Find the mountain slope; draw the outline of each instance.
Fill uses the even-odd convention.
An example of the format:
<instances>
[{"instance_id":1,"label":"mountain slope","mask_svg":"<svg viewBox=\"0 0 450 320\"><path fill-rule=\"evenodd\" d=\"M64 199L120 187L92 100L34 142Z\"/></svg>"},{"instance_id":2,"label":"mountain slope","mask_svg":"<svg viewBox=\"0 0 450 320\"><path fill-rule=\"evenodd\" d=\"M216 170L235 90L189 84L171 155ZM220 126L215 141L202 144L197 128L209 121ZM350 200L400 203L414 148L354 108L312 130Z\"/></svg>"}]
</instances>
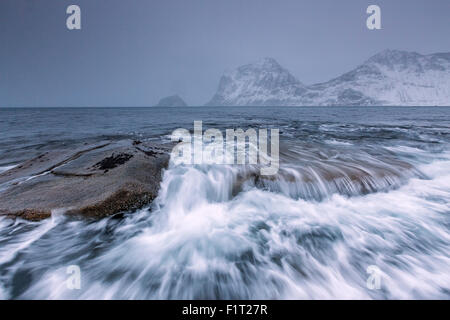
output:
<instances>
[{"instance_id":1,"label":"mountain slope","mask_svg":"<svg viewBox=\"0 0 450 320\"><path fill-rule=\"evenodd\" d=\"M285 69L280 66L273 58L264 58L256 63L242 66L233 71L222 76L217 92L207 105L219 106L248 105L258 106L271 105L290 105L296 102L297 97L301 95L306 91L306 87Z\"/></svg>"},{"instance_id":2,"label":"mountain slope","mask_svg":"<svg viewBox=\"0 0 450 320\"><path fill-rule=\"evenodd\" d=\"M359 105L363 106L374 105L415 105L419 106L442 105L450 106L450 53L442 53L423 55L417 53L393 50L386 50L372 57L355 69L327 82L308 86L304 85L272 59L268 58L258 63L244 66L222 77L216 94L207 105L234 105L239 106L258 105L262 106L269 105L281 106L306 105L316 106L327 105Z\"/></svg>"},{"instance_id":3,"label":"mountain slope","mask_svg":"<svg viewBox=\"0 0 450 320\"><path fill-rule=\"evenodd\" d=\"M182 107L187 106L187 105L183 99L179 96L177 95L173 95L161 99L157 105L155 106L160 107Z\"/></svg>"},{"instance_id":4,"label":"mountain slope","mask_svg":"<svg viewBox=\"0 0 450 320\"><path fill-rule=\"evenodd\" d=\"M343 105L348 104L375 105L450 105L450 54L442 54L422 55L412 52L386 50L374 56L355 69L331 81L309 87L310 92L316 93L315 98L309 101L319 105Z\"/></svg>"}]
</instances>

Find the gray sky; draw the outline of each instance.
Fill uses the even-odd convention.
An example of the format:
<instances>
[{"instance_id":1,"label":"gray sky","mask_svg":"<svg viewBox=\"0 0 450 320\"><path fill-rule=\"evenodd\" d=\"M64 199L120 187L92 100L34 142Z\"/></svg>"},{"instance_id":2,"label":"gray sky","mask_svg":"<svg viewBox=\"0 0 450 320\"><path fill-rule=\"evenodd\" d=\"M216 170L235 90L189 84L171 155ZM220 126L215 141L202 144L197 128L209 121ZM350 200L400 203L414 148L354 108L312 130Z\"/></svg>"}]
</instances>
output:
<instances>
[{"instance_id":1,"label":"gray sky","mask_svg":"<svg viewBox=\"0 0 450 320\"><path fill-rule=\"evenodd\" d=\"M389 48L429 53L450 51L450 0L226 0L0 0L0 106L146 106L155 104L161 97L178 93L191 105L201 105L211 98L224 71L266 56L275 58L301 81L307 84L326 81L348 71L379 51ZM70 31L66 29L66 7L71 4L78 4L82 11L82 30ZM382 12L382 30L370 31L366 28L366 7L371 4L380 5Z\"/></svg>"}]
</instances>

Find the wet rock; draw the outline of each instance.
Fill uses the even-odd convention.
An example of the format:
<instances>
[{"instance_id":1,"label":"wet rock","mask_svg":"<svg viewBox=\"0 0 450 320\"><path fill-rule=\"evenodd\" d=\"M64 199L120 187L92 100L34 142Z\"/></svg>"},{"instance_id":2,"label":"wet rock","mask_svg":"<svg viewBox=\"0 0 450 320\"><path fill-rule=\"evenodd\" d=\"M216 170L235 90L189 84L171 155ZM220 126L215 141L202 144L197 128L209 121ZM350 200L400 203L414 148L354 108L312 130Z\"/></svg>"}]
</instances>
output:
<instances>
[{"instance_id":1,"label":"wet rock","mask_svg":"<svg viewBox=\"0 0 450 320\"><path fill-rule=\"evenodd\" d=\"M94 217L103 217L120 212L136 210L149 204L157 196L163 170L168 164L171 147L167 145L160 145L143 142L139 145L139 149L129 140L116 142L111 142L88 146L71 152L55 150L30 160L11 170L0 174L0 214L12 217L18 217L30 220L39 220L50 217L55 210L62 211L67 214Z\"/></svg>"}]
</instances>

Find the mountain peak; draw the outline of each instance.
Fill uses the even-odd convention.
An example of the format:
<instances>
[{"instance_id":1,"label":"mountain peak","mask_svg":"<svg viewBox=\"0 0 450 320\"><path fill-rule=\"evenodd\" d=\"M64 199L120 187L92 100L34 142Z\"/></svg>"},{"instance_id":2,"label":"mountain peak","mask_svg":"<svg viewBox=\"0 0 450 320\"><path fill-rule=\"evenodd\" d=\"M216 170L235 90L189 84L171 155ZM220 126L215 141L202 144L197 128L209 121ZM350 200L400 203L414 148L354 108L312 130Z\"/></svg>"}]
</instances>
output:
<instances>
[{"instance_id":1,"label":"mountain peak","mask_svg":"<svg viewBox=\"0 0 450 320\"><path fill-rule=\"evenodd\" d=\"M264 73L271 72L280 73L287 72L274 58L266 57L258 60L254 62L243 65L234 70L232 73L237 73L235 72L244 73Z\"/></svg>"},{"instance_id":2,"label":"mountain peak","mask_svg":"<svg viewBox=\"0 0 450 320\"><path fill-rule=\"evenodd\" d=\"M356 68L330 81L309 86L304 85L285 69L273 58L264 58L254 63L242 66L222 76L217 92L207 105L222 106L283 106L354 105L358 106L377 105L394 105L398 106L409 105L450 105L450 53L441 53L424 55L414 52L395 50L385 50L378 53Z\"/></svg>"},{"instance_id":3,"label":"mountain peak","mask_svg":"<svg viewBox=\"0 0 450 320\"><path fill-rule=\"evenodd\" d=\"M376 54L367 60L367 63L371 63L390 64L390 65L395 64L404 64L417 63L418 59L424 56L416 52L403 51L399 50L386 49Z\"/></svg>"},{"instance_id":4,"label":"mountain peak","mask_svg":"<svg viewBox=\"0 0 450 320\"><path fill-rule=\"evenodd\" d=\"M418 53L409 51L394 49L385 49L376 54L376 55L389 56L393 56L410 55L418 55Z\"/></svg>"},{"instance_id":5,"label":"mountain peak","mask_svg":"<svg viewBox=\"0 0 450 320\"><path fill-rule=\"evenodd\" d=\"M254 63L254 65L259 66L263 68L282 68L281 66L274 58L270 57L265 57L260 59Z\"/></svg>"}]
</instances>

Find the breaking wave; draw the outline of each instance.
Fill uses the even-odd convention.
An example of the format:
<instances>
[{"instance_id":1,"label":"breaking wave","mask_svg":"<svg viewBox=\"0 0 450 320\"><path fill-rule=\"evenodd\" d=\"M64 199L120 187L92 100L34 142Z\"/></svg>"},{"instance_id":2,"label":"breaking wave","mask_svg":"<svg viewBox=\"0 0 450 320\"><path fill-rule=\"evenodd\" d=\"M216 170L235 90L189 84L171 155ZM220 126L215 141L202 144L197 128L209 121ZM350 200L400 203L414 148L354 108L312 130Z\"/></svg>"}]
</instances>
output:
<instances>
[{"instance_id":1,"label":"breaking wave","mask_svg":"<svg viewBox=\"0 0 450 320\"><path fill-rule=\"evenodd\" d=\"M0 298L157 299L340 299L352 298L369 299L450 298L450 290L450 154L444 152L431 156L407 146L389 147L381 158L367 153L353 154L351 159L340 154L324 155L323 150L288 146L282 152L283 166L276 177L259 177L257 168L225 165L170 165L164 174L159 195L150 208L97 221L82 221L56 214L49 220L37 223L18 220L0 220ZM69 290L66 285L68 265L78 265L81 270L81 290ZM368 266L377 266L381 272L380 289L371 291L367 286ZM401 157L390 157L393 152Z\"/></svg>"}]
</instances>

